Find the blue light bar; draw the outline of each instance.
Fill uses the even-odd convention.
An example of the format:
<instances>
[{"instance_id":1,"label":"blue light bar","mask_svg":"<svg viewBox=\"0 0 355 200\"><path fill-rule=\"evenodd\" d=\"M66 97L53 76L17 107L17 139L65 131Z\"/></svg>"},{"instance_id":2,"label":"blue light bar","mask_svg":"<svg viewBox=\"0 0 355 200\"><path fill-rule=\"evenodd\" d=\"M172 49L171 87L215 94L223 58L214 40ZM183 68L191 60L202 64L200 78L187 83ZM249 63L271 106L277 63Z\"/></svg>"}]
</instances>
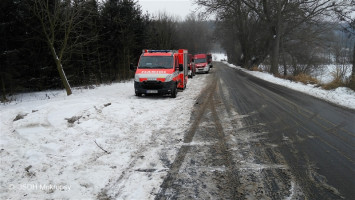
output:
<instances>
[{"instance_id":1,"label":"blue light bar","mask_svg":"<svg viewBox=\"0 0 355 200\"><path fill-rule=\"evenodd\" d=\"M168 53L173 51L169 50L148 50L149 53L157 53L159 52L164 53Z\"/></svg>"}]
</instances>

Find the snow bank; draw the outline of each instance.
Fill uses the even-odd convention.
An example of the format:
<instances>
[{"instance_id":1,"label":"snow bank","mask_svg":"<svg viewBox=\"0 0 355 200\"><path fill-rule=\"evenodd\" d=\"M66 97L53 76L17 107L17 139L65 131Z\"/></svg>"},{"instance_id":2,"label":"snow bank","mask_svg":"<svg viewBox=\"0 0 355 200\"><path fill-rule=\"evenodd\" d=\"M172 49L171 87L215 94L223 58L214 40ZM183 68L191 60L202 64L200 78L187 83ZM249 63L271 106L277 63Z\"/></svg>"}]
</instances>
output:
<instances>
[{"instance_id":1,"label":"snow bank","mask_svg":"<svg viewBox=\"0 0 355 200\"><path fill-rule=\"evenodd\" d=\"M173 161L180 146L185 131L188 127L188 122L194 102L205 83L206 75L199 75L189 80L186 90L178 93L177 98L151 96L138 98L134 94L133 82L121 83L104 86L93 89L76 89L71 96L66 96L64 91L55 91L27 94L16 96L17 100L9 104L0 106L0 123L1 133L0 148L1 162L0 199L95 199L99 194L128 199L152 199L157 191L167 172L169 163Z\"/></svg>"},{"instance_id":2,"label":"snow bank","mask_svg":"<svg viewBox=\"0 0 355 200\"><path fill-rule=\"evenodd\" d=\"M310 95L341 106L350 108L355 110L355 92L348 88L343 87L332 90L325 90L310 84L306 85L302 83L292 82L291 81L275 77L273 75L262 72L250 71L226 62L223 62L230 67L241 70L249 74L264 80L280 85L287 87L291 89L299 91Z\"/></svg>"}]
</instances>

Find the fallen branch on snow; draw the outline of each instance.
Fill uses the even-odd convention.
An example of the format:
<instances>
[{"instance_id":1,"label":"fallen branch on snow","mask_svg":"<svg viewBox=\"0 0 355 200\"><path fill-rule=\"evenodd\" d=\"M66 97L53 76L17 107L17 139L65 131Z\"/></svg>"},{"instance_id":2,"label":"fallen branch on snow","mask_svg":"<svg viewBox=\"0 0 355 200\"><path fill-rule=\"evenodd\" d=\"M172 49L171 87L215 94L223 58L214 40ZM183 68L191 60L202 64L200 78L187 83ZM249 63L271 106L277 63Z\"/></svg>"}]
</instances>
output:
<instances>
[{"instance_id":1,"label":"fallen branch on snow","mask_svg":"<svg viewBox=\"0 0 355 200\"><path fill-rule=\"evenodd\" d=\"M109 154L111 153L109 152L104 149L99 145L97 144L96 140L94 140L95 144L102 150L106 153Z\"/></svg>"}]
</instances>

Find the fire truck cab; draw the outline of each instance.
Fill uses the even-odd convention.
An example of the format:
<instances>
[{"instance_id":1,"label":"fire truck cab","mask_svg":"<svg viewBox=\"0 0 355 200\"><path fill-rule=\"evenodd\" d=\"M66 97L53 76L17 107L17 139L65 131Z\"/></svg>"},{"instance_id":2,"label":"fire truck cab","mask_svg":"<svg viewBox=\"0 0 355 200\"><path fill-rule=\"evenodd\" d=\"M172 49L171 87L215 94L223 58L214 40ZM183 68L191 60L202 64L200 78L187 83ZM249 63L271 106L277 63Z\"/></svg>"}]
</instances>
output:
<instances>
[{"instance_id":1,"label":"fire truck cab","mask_svg":"<svg viewBox=\"0 0 355 200\"><path fill-rule=\"evenodd\" d=\"M209 73L210 69L210 65L208 64L207 55L205 54L197 54L195 55L194 56L194 60L196 68L196 72L201 73L199 72Z\"/></svg>"},{"instance_id":2,"label":"fire truck cab","mask_svg":"<svg viewBox=\"0 0 355 200\"><path fill-rule=\"evenodd\" d=\"M186 87L188 76L188 51L184 49L177 50L143 50L139 60L138 66L134 67L131 63L130 69L135 71L134 85L135 91L136 96L142 96L142 94L156 94L165 95L170 94L172 98L176 97L178 89L185 89Z\"/></svg>"}]
</instances>

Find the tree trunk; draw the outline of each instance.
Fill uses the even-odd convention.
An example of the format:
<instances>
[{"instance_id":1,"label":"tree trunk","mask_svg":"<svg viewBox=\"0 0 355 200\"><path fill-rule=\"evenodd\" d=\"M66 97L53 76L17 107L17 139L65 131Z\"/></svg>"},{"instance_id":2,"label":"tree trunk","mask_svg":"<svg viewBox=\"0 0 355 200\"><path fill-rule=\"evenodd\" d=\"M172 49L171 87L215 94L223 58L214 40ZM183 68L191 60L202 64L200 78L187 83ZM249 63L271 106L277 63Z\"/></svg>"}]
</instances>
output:
<instances>
[{"instance_id":1,"label":"tree trunk","mask_svg":"<svg viewBox=\"0 0 355 200\"><path fill-rule=\"evenodd\" d=\"M285 54L284 56L283 54L282 59L284 70L283 74L285 78L287 75L287 65L285 57Z\"/></svg>"},{"instance_id":2,"label":"tree trunk","mask_svg":"<svg viewBox=\"0 0 355 200\"><path fill-rule=\"evenodd\" d=\"M59 74L62 81L63 85L65 88L68 96L72 94L72 91L66 76L62 66L61 61L58 57L55 50L53 45L49 43L52 55L54 58L57 68Z\"/></svg>"},{"instance_id":3,"label":"tree trunk","mask_svg":"<svg viewBox=\"0 0 355 200\"><path fill-rule=\"evenodd\" d=\"M278 32L275 36L274 34L274 42L271 57L271 65L270 72L275 75L279 74L278 66L279 64L279 55L280 39L280 35Z\"/></svg>"},{"instance_id":4,"label":"tree trunk","mask_svg":"<svg viewBox=\"0 0 355 200\"><path fill-rule=\"evenodd\" d=\"M1 83L2 87L1 90L2 88L2 100L0 101L5 102L7 101L6 94L5 82L3 77L1 74L1 81L2 85Z\"/></svg>"},{"instance_id":5,"label":"tree trunk","mask_svg":"<svg viewBox=\"0 0 355 200\"><path fill-rule=\"evenodd\" d=\"M98 68L97 75L99 79L99 83L102 84L103 82L103 77L101 64L100 53L99 48L97 48L97 54L98 64Z\"/></svg>"},{"instance_id":6,"label":"tree trunk","mask_svg":"<svg viewBox=\"0 0 355 200\"><path fill-rule=\"evenodd\" d=\"M62 82L66 90L66 92L68 96L72 94L72 92L71 88L67 79L64 71L62 67L62 65L59 61L59 59L57 63L56 62L58 72L59 72Z\"/></svg>"},{"instance_id":7,"label":"tree trunk","mask_svg":"<svg viewBox=\"0 0 355 200\"><path fill-rule=\"evenodd\" d=\"M270 72L275 75L278 75L279 73L278 67L279 63L279 54L280 48L281 30L281 1L279 0L277 2L277 22L275 27L273 27L273 30L271 30L273 33L273 44L271 56L271 65Z\"/></svg>"},{"instance_id":8,"label":"tree trunk","mask_svg":"<svg viewBox=\"0 0 355 200\"><path fill-rule=\"evenodd\" d=\"M352 71L350 79L349 87L355 91L355 45L354 43L353 54L353 58L352 67Z\"/></svg>"}]
</instances>

